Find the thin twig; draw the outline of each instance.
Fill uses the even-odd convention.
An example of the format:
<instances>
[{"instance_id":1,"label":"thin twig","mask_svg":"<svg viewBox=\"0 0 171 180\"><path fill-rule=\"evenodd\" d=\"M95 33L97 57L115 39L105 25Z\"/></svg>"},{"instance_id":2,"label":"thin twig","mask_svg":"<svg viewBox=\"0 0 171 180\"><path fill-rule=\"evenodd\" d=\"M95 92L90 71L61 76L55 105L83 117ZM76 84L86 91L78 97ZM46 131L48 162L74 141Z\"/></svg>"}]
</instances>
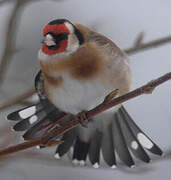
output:
<instances>
[{"instance_id":1,"label":"thin twig","mask_svg":"<svg viewBox=\"0 0 171 180\"><path fill-rule=\"evenodd\" d=\"M12 57L14 53L15 53L18 51L15 46L16 43L17 31L19 20L20 22L21 15L23 11L28 4L37 1L35 0L16 0L14 7L11 14L10 15L8 22L5 39L4 43L5 45L4 52L3 50L2 57L0 63L0 86L3 84L5 75L7 71L7 67L8 67ZM4 3L8 1L2 1ZM59 1L54 1L56 2L60 1L58 0ZM36 0L39 1L41 0Z\"/></svg>"},{"instance_id":2,"label":"thin twig","mask_svg":"<svg viewBox=\"0 0 171 180\"><path fill-rule=\"evenodd\" d=\"M153 48L159 47L160 46L171 42L171 36L167 36L167 37L162 38L151 41L147 43L144 43L136 47L129 48L124 50L128 55L130 55L146 50Z\"/></svg>"},{"instance_id":3,"label":"thin twig","mask_svg":"<svg viewBox=\"0 0 171 180\"><path fill-rule=\"evenodd\" d=\"M11 59L15 52L17 52L15 45L16 38L17 34L17 24L19 23L21 16L22 13L24 9L29 3L34 2L36 1L34 0L16 0L13 10L9 17L8 22L6 33L5 40L4 42L5 46L0 62L0 86L2 85L5 79L6 78L4 78L7 71L7 66L8 68L10 61L11 63ZM0 105L0 110L2 110L18 103L21 103L22 100L24 100L32 95L32 93L28 92L27 92L23 94L10 100L9 100L1 106ZM10 2L4 0L3 3ZM24 104L26 104L25 101ZM58 1L59 3L59 0ZM32 91L33 93L33 90Z\"/></svg>"},{"instance_id":4,"label":"thin twig","mask_svg":"<svg viewBox=\"0 0 171 180\"><path fill-rule=\"evenodd\" d=\"M145 85L130 92L124 95L114 99L109 102L104 102L99 105L86 113L87 118L90 118L114 106L119 104L143 94L152 93L152 92L156 87L165 82L169 80L171 80L171 72L170 72L166 74L152 81L151 81ZM55 137L62 134L79 125L79 121L77 117L76 115L76 117L71 120L71 121L68 122L60 121L61 127L56 127L49 132L45 135L43 137L16 145L6 148L0 150L0 156L2 156L16 152L32 147L37 145L41 145L46 143Z\"/></svg>"},{"instance_id":5,"label":"thin twig","mask_svg":"<svg viewBox=\"0 0 171 180\"><path fill-rule=\"evenodd\" d=\"M35 92L35 90L31 89L33 90L30 90L27 92L19 96L12 99L5 103L1 106L0 107L0 111L10 107L20 102L21 102L26 99L33 95Z\"/></svg>"},{"instance_id":6,"label":"thin twig","mask_svg":"<svg viewBox=\"0 0 171 180\"><path fill-rule=\"evenodd\" d=\"M7 24L7 29L6 38L4 43L5 45L5 49L4 49L0 63L0 84L1 86L4 80L4 77L7 70L7 65L9 65L10 60L14 52L15 48L15 44L17 27L16 28L17 17L18 17L17 15L19 11L20 5L20 0L16 0L16 2L12 12L9 18L8 25Z\"/></svg>"},{"instance_id":7,"label":"thin twig","mask_svg":"<svg viewBox=\"0 0 171 180\"><path fill-rule=\"evenodd\" d=\"M140 47L138 46L142 45L144 39L145 33L144 32L140 32L136 38L134 42L134 47Z\"/></svg>"}]
</instances>

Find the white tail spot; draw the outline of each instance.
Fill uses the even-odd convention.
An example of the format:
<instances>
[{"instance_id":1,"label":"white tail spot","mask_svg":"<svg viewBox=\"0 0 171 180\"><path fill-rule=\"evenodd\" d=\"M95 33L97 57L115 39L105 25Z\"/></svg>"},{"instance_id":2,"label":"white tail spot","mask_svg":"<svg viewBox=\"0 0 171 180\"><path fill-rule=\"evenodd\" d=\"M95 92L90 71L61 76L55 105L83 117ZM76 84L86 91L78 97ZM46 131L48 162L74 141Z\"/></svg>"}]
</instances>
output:
<instances>
[{"instance_id":1,"label":"white tail spot","mask_svg":"<svg viewBox=\"0 0 171 180\"><path fill-rule=\"evenodd\" d=\"M36 119L38 119L36 115L32 116L29 120L30 124L32 124L38 120Z\"/></svg>"},{"instance_id":2,"label":"white tail spot","mask_svg":"<svg viewBox=\"0 0 171 180\"><path fill-rule=\"evenodd\" d=\"M136 141L132 141L131 143L131 147L136 150L138 149L138 143Z\"/></svg>"},{"instance_id":3,"label":"white tail spot","mask_svg":"<svg viewBox=\"0 0 171 180\"><path fill-rule=\"evenodd\" d=\"M111 168L114 169L118 166L115 165L112 165Z\"/></svg>"},{"instance_id":4,"label":"white tail spot","mask_svg":"<svg viewBox=\"0 0 171 180\"><path fill-rule=\"evenodd\" d=\"M24 119L29 117L34 114L35 114L36 110L36 108L37 107L33 106L31 107L30 107L19 112L19 116Z\"/></svg>"},{"instance_id":5,"label":"white tail spot","mask_svg":"<svg viewBox=\"0 0 171 180\"><path fill-rule=\"evenodd\" d=\"M92 166L97 169L98 167L99 169L99 165L100 164L96 163Z\"/></svg>"},{"instance_id":6,"label":"white tail spot","mask_svg":"<svg viewBox=\"0 0 171 180\"><path fill-rule=\"evenodd\" d=\"M79 163L80 162L76 159L73 159L72 163L75 165L78 165Z\"/></svg>"},{"instance_id":7,"label":"white tail spot","mask_svg":"<svg viewBox=\"0 0 171 180\"><path fill-rule=\"evenodd\" d=\"M153 147L153 143L143 134L142 133L138 133L137 136L137 137L139 141L142 146L148 149L151 149Z\"/></svg>"},{"instance_id":8,"label":"white tail spot","mask_svg":"<svg viewBox=\"0 0 171 180\"><path fill-rule=\"evenodd\" d=\"M71 23L65 22L65 24L69 30L71 34L72 32L73 34L74 30L73 25L69 24Z\"/></svg>"},{"instance_id":9,"label":"white tail spot","mask_svg":"<svg viewBox=\"0 0 171 180\"><path fill-rule=\"evenodd\" d=\"M81 166L85 166L86 165L84 160L80 160L82 161L79 161L79 165Z\"/></svg>"},{"instance_id":10,"label":"white tail spot","mask_svg":"<svg viewBox=\"0 0 171 180\"><path fill-rule=\"evenodd\" d=\"M57 153L54 155L55 159L59 159L58 160L62 158L59 156L59 153Z\"/></svg>"}]
</instances>

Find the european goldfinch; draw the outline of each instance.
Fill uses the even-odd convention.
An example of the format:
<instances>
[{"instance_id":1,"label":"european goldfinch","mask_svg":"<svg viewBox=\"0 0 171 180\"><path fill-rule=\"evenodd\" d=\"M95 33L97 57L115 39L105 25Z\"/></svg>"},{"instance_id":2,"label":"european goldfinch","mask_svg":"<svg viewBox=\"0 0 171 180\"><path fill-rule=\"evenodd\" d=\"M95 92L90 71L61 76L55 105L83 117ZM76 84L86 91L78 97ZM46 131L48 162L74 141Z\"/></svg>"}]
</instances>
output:
<instances>
[{"instance_id":1,"label":"european goldfinch","mask_svg":"<svg viewBox=\"0 0 171 180\"><path fill-rule=\"evenodd\" d=\"M65 19L59 19L49 22L43 29L44 40L38 54L38 58L40 62L41 69L36 78L36 89L40 99L40 103L23 109L8 115L8 119L19 121L13 128L17 131L26 131L23 136L26 141L44 135L53 124L67 113L75 115L81 112L87 111L95 107L101 103L108 94L117 89L119 90L118 97L130 91L131 77L129 61L127 55L109 39L102 35L89 29L83 25L72 23ZM132 155L145 162L150 162L150 158L145 150L147 150L154 154L162 155L162 151L135 123L121 104L96 116L87 122L87 127L79 126L64 134L62 138L64 142L57 147L55 157L59 158L69 151L73 145L73 163L81 165L85 164L87 154L94 168L99 167L100 159L100 151L106 163L112 168L116 167L116 153L124 164L130 167L134 167L134 161Z\"/></svg>"}]
</instances>

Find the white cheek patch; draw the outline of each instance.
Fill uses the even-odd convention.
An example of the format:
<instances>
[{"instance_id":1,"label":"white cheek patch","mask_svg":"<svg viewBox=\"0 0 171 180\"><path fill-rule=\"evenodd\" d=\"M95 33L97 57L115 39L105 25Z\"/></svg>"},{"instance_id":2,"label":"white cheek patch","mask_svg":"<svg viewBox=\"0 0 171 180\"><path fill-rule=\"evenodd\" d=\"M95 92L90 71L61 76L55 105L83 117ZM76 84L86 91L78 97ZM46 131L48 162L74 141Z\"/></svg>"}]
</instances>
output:
<instances>
[{"instance_id":1,"label":"white cheek patch","mask_svg":"<svg viewBox=\"0 0 171 180\"><path fill-rule=\"evenodd\" d=\"M34 114L35 114L36 110L36 108L37 107L33 106L32 107L25 109L19 112L19 116L23 119L27 118Z\"/></svg>"},{"instance_id":2,"label":"white cheek patch","mask_svg":"<svg viewBox=\"0 0 171 180\"><path fill-rule=\"evenodd\" d=\"M73 25L67 22L65 22L66 27L68 28L71 34L75 32L74 31Z\"/></svg>"},{"instance_id":3,"label":"white cheek patch","mask_svg":"<svg viewBox=\"0 0 171 180\"><path fill-rule=\"evenodd\" d=\"M68 35L68 43L67 52L70 52L71 54L75 52L79 47L79 42L77 38L74 34L70 34L72 35Z\"/></svg>"},{"instance_id":4,"label":"white cheek patch","mask_svg":"<svg viewBox=\"0 0 171 180\"><path fill-rule=\"evenodd\" d=\"M137 136L137 137L139 141L142 146L148 149L151 149L153 147L153 143L143 134L142 133L138 133Z\"/></svg>"},{"instance_id":5,"label":"white cheek patch","mask_svg":"<svg viewBox=\"0 0 171 180\"><path fill-rule=\"evenodd\" d=\"M40 49L38 53L38 60L40 61L47 62L51 60L52 59L60 60L61 59L67 57L72 53L69 51L64 52L55 54L54 55L50 55L46 54Z\"/></svg>"}]
</instances>

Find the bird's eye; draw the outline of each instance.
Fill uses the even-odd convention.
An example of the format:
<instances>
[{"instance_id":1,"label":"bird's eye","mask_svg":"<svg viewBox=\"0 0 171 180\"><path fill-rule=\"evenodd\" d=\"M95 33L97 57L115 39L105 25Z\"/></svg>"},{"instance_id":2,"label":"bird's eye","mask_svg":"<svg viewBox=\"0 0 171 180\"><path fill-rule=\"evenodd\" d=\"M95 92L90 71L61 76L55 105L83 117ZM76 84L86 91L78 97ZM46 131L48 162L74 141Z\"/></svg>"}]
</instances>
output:
<instances>
[{"instance_id":1,"label":"bird's eye","mask_svg":"<svg viewBox=\"0 0 171 180\"><path fill-rule=\"evenodd\" d=\"M61 42L59 41L66 40L68 38L68 34L66 33L61 33L59 34L52 34L53 38L54 38L56 43Z\"/></svg>"}]
</instances>

